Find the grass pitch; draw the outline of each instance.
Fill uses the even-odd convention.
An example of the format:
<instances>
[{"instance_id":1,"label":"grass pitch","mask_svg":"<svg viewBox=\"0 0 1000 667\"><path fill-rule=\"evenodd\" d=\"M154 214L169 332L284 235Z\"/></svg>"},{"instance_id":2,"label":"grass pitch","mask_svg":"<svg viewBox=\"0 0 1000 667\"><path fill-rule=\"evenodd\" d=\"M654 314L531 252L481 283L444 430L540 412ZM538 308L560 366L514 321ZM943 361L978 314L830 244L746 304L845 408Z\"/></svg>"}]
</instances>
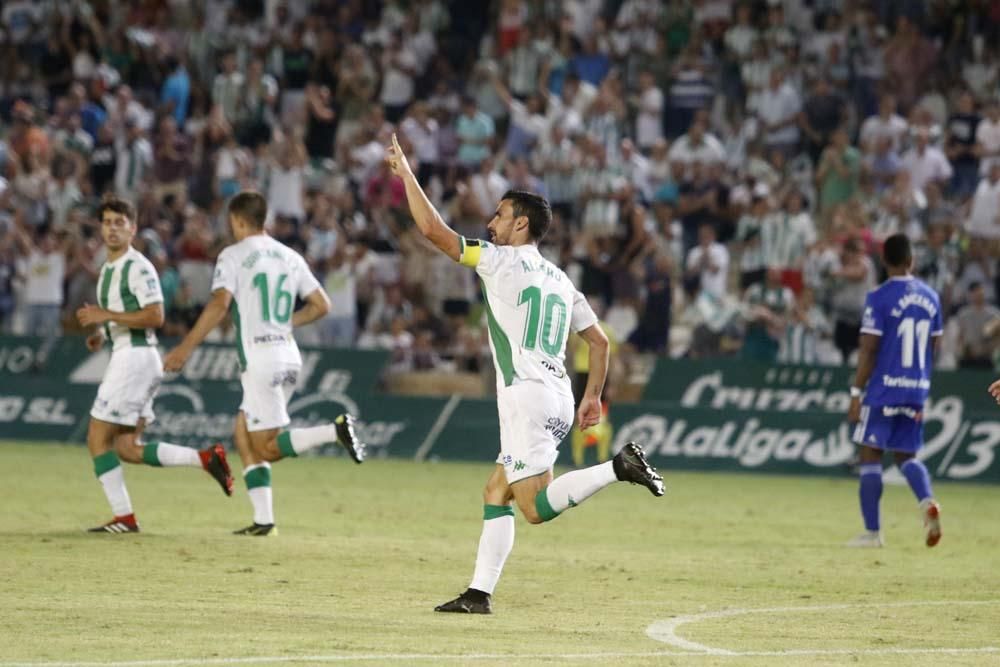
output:
<instances>
[{"instance_id":1,"label":"grass pitch","mask_svg":"<svg viewBox=\"0 0 1000 667\"><path fill-rule=\"evenodd\" d=\"M885 550L849 550L840 545L860 530L855 481L665 472L669 493L656 500L644 489L617 484L546 526L530 526L518 516L516 544L494 599L493 617L434 614L432 607L463 590L469 581L481 525L481 488L492 466L375 461L357 467L341 459L298 459L274 466L275 508L281 535L274 539L234 537L229 532L250 523L250 507L242 484L231 500L200 470L126 466L126 476L143 535L86 535L80 530L108 519L109 512L83 447L3 443L0 448L5 477L0 527L0 667L23 663L185 665L228 664L541 664L757 665L858 664L980 665L1000 663L1000 612L1000 487L939 484L936 490L944 509L944 539L934 550L924 547L914 500L906 487L887 487L883 501ZM676 629L678 638L714 649L711 653L662 643L646 636L649 624L705 613Z\"/></svg>"}]
</instances>

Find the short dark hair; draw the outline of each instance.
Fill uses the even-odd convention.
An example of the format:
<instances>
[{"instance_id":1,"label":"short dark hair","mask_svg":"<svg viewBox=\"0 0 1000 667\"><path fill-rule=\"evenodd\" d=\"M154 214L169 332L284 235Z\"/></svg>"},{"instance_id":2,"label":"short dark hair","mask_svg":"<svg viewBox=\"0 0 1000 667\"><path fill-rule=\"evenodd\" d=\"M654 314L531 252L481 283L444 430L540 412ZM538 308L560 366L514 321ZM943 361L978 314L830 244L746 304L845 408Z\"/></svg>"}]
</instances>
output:
<instances>
[{"instance_id":1,"label":"short dark hair","mask_svg":"<svg viewBox=\"0 0 1000 667\"><path fill-rule=\"evenodd\" d=\"M256 229L263 229L267 217L268 209L267 202L264 196L254 191L243 191L234 196L229 203L228 210L230 215L239 217Z\"/></svg>"},{"instance_id":2,"label":"short dark hair","mask_svg":"<svg viewBox=\"0 0 1000 667\"><path fill-rule=\"evenodd\" d=\"M533 240L538 241L542 239L549 229L552 219L552 210L547 200L537 194L520 190L508 190L500 200L510 200L514 217L527 216L529 223L529 232Z\"/></svg>"},{"instance_id":3,"label":"short dark hair","mask_svg":"<svg viewBox=\"0 0 1000 667\"><path fill-rule=\"evenodd\" d=\"M108 211L122 215L135 225L136 221L136 214L135 207L127 200L111 195L107 195L102 200L97 210L97 216L98 220L103 220L104 213Z\"/></svg>"},{"instance_id":4,"label":"short dark hair","mask_svg":"<svg viewBox=\"0 0 1000 667\"><path fill-rule=\"evenodd\" d=\"M886 265L894 268L909 267L912 262L912 253L910 241L905 234L899 233L891 236L886 239L883 246L883 257Z\"/></svg>"}]
</instances>

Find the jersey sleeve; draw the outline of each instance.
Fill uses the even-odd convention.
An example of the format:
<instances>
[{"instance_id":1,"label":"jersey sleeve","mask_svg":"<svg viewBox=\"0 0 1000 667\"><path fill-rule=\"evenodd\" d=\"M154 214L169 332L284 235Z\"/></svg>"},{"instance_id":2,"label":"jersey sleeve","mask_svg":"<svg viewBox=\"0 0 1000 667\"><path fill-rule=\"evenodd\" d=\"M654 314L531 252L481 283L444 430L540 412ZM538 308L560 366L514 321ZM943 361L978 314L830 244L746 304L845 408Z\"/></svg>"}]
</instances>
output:
<instances>
[{"instance_id":1,"label":"jersey sleeve","mask_svg":"<svg viewBox=\"0 0 1000 667\"><path fill-rule=\"evenodd\" d=\"M162 290L158 276L154 267L147 262L130 271L128 276L129 288L135 296L140 307L143 308L149 305L163 302Z\"/></svg>"},{"instance_id":2,"label":"jersey sleeve","mask_svg":"<svg viewBox=\"0 0 1000 667\"><path fill-rule=\"evenodd\" d=\"M865 304L860 331L863 334L868 334L878 336L882 336L884 328L884 317L874 296L875 292L869 292L866 297Z\"/></svg>"},{"instance_id":3,"label":"jersey sleeve","mask_svg":"<svg viewBox=\"0 0 1000 667\"><path fill-rule=\"evenodd\" d=\"M460 237L460 243L461 247L459 260L461 264L475 269L480 276L488 277L497 273L501 263L503 254L501 249L490 243L482 240Z\"/></svg>"},{"instance_id":4,"label":"jersey sleeve","mask_svg":"<svg viewBox=\"0 0 1000 667\"><path fill-rule=\"evenodd\" d=\"M598 323L598 318L581 292L575 291L573 299L571 318L570 325L572 331L577 332L584 330Z\"/></svg>"},{"instance_id":5,"label":"jersey sleeve","mask_svg":"<svg viewBox=\"0 0 1000 667\"><path fill-rule=\"evenodd\" d=\"M303 299L320 287L319 283L308 264L302 257L297 255L298 271L298 296Z\"/></svg>"},{"instance_id":6,"label":"jersey sleeve","mask_svg":"<svg viewBox=\"0 0 1000 667\"><path fill-rule=\"evenodd\" d=\"M214 292L220 289L224 289L234 296L236 295L237 273L237 264L232 254L227 249L220 254L217 260L210 291Z\"/></svg>"}]
</instances>

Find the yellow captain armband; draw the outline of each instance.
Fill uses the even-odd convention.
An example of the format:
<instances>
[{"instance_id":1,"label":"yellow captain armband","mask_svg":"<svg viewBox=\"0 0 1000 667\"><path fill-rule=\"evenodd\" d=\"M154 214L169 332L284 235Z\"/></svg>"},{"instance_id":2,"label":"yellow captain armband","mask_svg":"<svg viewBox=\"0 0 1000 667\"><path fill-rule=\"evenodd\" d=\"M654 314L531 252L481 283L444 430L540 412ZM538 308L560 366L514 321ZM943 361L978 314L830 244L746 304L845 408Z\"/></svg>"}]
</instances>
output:
<instances>
[{"instance_id":1,"label":"yellow captain armband","mask_svg":"<svg viewBox=\"0 0 1000 667\"><path fill-rule=\"evenodd\" d=\"M463 265L470 267L476 267L480 260L483 242L476 239L467 239L464 237L460 237L461 248L459 262Z\"/></svg>"}]
</instances>

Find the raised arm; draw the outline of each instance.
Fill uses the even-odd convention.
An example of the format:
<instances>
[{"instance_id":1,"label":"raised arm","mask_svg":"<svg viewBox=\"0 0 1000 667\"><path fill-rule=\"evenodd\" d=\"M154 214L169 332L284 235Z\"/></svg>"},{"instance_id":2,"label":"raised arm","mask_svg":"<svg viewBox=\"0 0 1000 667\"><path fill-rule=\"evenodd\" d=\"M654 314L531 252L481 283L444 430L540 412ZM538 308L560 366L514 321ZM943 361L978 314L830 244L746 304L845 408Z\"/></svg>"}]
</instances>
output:
<instances>
[{"instance_id":1,"label":"raised arm","mask_svg":"<svg viewBox=\"0 0 1000 667\"><path fill-rule=\"evenodd\" d=\"M400 147L396 135L392 134L392 144L387 149L386 159L393 174L401 178L404 184L410 212L418 229L435 246L455 261L459 261L461 254L461 237L446 225L438 212L427 198L410 167L407 159Z\"/></svg>"}]
</instances>

